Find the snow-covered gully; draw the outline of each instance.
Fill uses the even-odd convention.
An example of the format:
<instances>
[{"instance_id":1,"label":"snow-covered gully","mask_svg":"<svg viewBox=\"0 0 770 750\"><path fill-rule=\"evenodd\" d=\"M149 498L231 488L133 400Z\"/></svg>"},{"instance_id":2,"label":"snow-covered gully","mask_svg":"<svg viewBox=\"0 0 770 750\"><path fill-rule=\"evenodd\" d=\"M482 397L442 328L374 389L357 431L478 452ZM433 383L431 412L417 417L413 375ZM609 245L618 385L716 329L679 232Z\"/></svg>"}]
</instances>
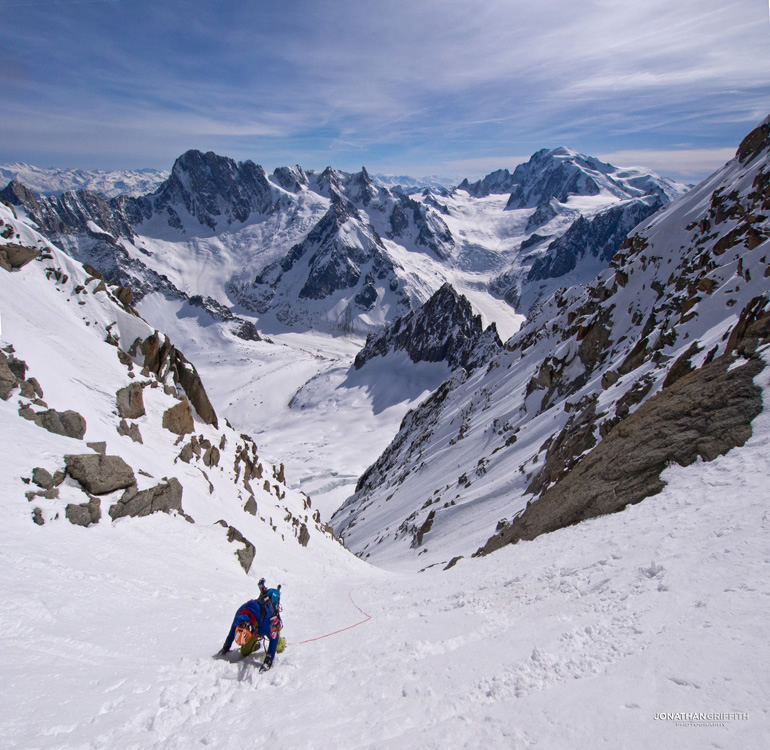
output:
<instances>
[{"instance_id":1,"label":"snow-covered gully","mask_svg":"<svg viewBox=\"0 0 770 750\"><path fill-rule=\"evenodd\" d=\"M248 664L230 664L211 659L239 602L253 595L250 578L204 554L188 555L179 520L162 516L90 531L64 526L44 528L46 555L30 554L33 542L17 520L9 519L15 541L4 548L0 562L7 592L2 617L2 735L9 748L160 748L219 747L311 748L582 747L761 747L768 733L766 633L770 604L766 478L770 473L770 414L760 415L748 445L710 463L668 469L663 493L627 511L504 549L484 559L464 560L449 571L383 571L357 564L315 566L300 555L284 570L266 570L284 585L286 637L294 642L264 675ZM721 726L684 726L658 717L671 712L728 712L748 713L748 719L721 722ZM350 590L371 620L322 640L350 616ZM167 565L159 570L150 551L164 540ZM29 638L42 628L47 638Z\"/></svg>"}]
</instances>

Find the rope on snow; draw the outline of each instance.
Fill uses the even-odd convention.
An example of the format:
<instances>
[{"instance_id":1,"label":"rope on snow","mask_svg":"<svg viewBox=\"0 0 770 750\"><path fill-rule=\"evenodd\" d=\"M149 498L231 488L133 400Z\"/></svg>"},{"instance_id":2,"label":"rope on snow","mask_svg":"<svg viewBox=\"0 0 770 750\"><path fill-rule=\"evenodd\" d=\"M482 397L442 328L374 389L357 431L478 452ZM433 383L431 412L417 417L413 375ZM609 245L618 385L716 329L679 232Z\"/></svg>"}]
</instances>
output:
<instances>
[{"instance_id":1,"label":"rope on snow","mask_svg":"<svg viewBox=\"0 0 770 750\"><path fill-rule=\"evenodd\" d=\"M290 645L300 645L316 641L333 636L351 629L363 624L372 619L372 617L359 607L353 599L352 592L349 592L349 598L354 607L363 615L365 619L353 624L338 630L316 637L304 640Z\"/></svg>"}]
</instances>

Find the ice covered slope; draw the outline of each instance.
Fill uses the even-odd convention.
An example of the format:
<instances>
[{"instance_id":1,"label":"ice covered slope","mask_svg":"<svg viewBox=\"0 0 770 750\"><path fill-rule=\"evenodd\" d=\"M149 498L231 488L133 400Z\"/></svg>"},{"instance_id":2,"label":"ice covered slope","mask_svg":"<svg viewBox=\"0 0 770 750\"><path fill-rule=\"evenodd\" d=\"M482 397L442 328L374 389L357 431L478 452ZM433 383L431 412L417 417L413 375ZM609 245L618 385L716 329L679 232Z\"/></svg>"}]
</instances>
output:
<instances>
[{"instance_id":1,"label":"ice covered slope","mask_svg":"<svg viewBox=\"0 0 770 750\"><path fill-rule=\"evenodd\" d=\"M587 285L560 291L541 305L524 327L507 342L506 350L470 376L457 372L405 419L393 443L359 481L356 494L335 514L335 525L356 553L381 562L416 556L430 563L473 552L498 530L501 542L514 539L510 521L532 504L514 529L552 527L553 522L571 523L591 514L591 473L577 489L586 506L559 513L570 483L560 484L580 459L590 468L593 448L612 435L622 437L626 418L665 389L683 434L671 440L689 448L680 455L654 443L651 436L667 434L648 423L636 435L631 454L614 460L619 472L613 477L602 468L601 496L616 495L625 502L636 502L659 489L660 463L710 458L746 440L749 422L761 407L750 379L762 362L751 353L768 339L767 306L770 269L767 184L770 160L765 122L743 141L734 160L632 234L609 268ZM745 403L739 417L718 400L740 381ZM710 379L712 403L692 396L701 378ZM708 430L720 422L709 418L708 409L723 410L729 422L715 435ZM547 518L534 522L542 493L549 493ZM635 492L620 492L626 475ZM637 438L650 434L649 445Z\"/></svg>"}]
</instances>

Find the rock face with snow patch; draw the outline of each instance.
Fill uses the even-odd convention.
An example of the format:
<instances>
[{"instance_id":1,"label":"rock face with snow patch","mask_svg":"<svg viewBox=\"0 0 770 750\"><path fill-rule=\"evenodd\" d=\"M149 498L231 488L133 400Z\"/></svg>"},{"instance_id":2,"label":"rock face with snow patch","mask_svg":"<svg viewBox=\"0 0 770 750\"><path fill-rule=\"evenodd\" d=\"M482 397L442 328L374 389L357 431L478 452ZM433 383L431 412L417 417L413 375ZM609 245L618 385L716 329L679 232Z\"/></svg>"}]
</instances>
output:
<instances>
[{"instance_id":1,"label":"rock face with snow patch","mask_svg":"<svg viewBox=\"0 0 770 750\"><path fill-rule=\"evenodd\" d=\"M259 312L274 311L279 320L286 323L309 321L313 316L303 318L302 309L318 309L320 313L316 318L326 317L328 326L345 331L355 328L354 321L372 308L377 300L389 291L401 309L408 309L408 300L394 271L394 266L386 251L378 234L365 220L350 200L337 191L332 180L330 189L332 197L330 208L302 242L292 247L285 257L264 269L255 279L252 288L242 291L241 302ZM310 303L310 308L302 304L303 300Z\"/></svg>"},{"instance_id":2,"label":"rock face with snow patch","mask_svg":"<svg viewBox=\"0 0 770 750\"><path fill-rule=\"evenodd\" d=\"M458 190L465 190L471 195L478 198L487 196L491 194L501 194L510 193L514 188L517 183L517 177L506 169L499 169L487 175L483 178L471 184L466 177L457 187Z\"/></svg>"},{"instance_id":3,"label":"rock face with snow patch","mask_svg":"<svg viewBox=\"0 0 770 750\"><path fill-rule=\"evenodd\" d=\"M560 277L574 270L580 260L587 257L595 257L603 266L607 265L614 256L630 230L655 213L661 206L658 195L651 198L625 203L607 210L590 219L580 216L570 227L564 235L550 243L544 255L535 260L526 277L527 282Z\"/></svg>"},{"instance_id":4,"label":"rock face with snow patch","mask_svg":"<svg viewBox=\"0 0 770 750\"><path fill-rule=\"evenodd\" d=\"M658 195L666 197L666 202L681 194L680 187L668 180L637 170L620 170L593 157L588 157L564 147L553 149L543 149L535 153L527 163L517 166L510 180L513 185L508 202L508 208L523 208L539 206L554 199L565 204L571 196L596 196L603 188L620 199L645 195Z\"/></svg>"},{"instance_id":5,"label":"rock face with snow patch","mask_svg":"<svg viewBox=\"0 0 770 750\"><path fill-rule=\"evenodd\" d=\"M134 342L132 349L140 348L144 358L144 367L161 381L165 383L169 378L184 391L193 407L204 422L218 427L218 419L214 408L209 399L196 368L186 358L183 353L176 348L166 336L156 332L142 341Z\"/></svg>"},{"instance_id":6,"label":"rock face with snow patch","mask_svg":"<svg viewBox=\"0 0 770 750\"><path fill-rule=\"evenodd\" d=\"M458 187L477 197L508 192L507 211L527 214L526 234L511 262L490 281L490 289L522 313L527 313L538 299L551 293L564 276L571 283L588 280L608 263L629 231L687 190L685 186L639 169L622 169L562 147L535 153L527 163L517 166L513 173L500 169L471 186L466 181Z\"/></svg>"},{"instance_id":7,"label":"rock face with snow patch","mask_svg":"<svg viewBox=\"0 0 770 750\"><path fill-rule=\"evenodd\" d=\"M447 362L451 368L464 367L469 369L489 358L502 346L494 325L484 331L480 315L474 315L470 304L466 298L458 294L450 284L444 284L421 308L396 320L381 333L369 335L365 346L355 358L354 365L358 370L374 357L401 350L406 351L413 362Z\"/></svg>"},{"instance_id":8,"label":"rock face with snow patch","mask_svg":"<svg viewBox=\"0 0 770 750\"><path fill-rule=\"evenodd\" d=\"M189 216L213 230L220 224L244 223L253 213L264 214L272 211L273 199L272 189L262 167L248 160L238 163L231 159L213 153L191 150L186 152L176 160L169 177L152 196L128 203L135 224L138 218L165 212L169 217L169 224L181 226L177 208L182 205Z\"/></svg>"}]
</instances>

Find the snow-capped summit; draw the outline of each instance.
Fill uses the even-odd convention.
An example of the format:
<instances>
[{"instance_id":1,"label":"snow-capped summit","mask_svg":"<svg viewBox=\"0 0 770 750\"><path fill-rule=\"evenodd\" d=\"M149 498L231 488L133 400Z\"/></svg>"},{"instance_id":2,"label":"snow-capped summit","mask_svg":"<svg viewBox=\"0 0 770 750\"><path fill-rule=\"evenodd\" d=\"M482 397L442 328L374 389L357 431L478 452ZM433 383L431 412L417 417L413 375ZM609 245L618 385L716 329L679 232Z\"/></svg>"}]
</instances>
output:
<instances>
[{"instance_id":1,"label":"snow-capped summit","mask_svg":"<svg viewBox=\"0 0 770 750\"><path fill-rule=\"evenodd\" d=\"M189 150L177 159L168 178L153 195L141 202L141 210L147 219L150 205L154 214L168 212L171 221L178 219L179 207L183 206L189 215L213 231L222 226L246 222L252 214L265 214L271 210L273 201L272 188L262 167L249 160L238 163L231 159L217 155L212 152L203 153L196 150Z\"/></svg>"},{"instance_id":2,"label":"snow-capped summit","mask_svg":"<svg viewBox=\"0 0 770 750\"><path fill-rule=\"evenodd\" d=\"M683 194L687 187L649 172L633 168L618 168L593 157L588 157L564 146L553 149L543 149L535 153L528 162L517 166L511 177L512 188L507 208L529 208L548 203L554 198L561 203L567 203L570 196L595 196L604 192L621 200L646 195L660 195L669 201Z\"/></svg>"},{"instance_id":3,"label":"snow-capped summit","mask_svg":"<svg viewBox=\"0 0 770 750\"><path fill-rule=\"evenodd\" d=\"M354 204L359 204L365 207L374 199L378 196L380 191L378 187L369 175L365 167L362 167L360 172L349 176L344 183L346 193Z\"/></svg>"},{"instance_id":4,"label":"snow-capped summit","mask_svg":"<svg viewBox=\"0 0 770 750\"><path fill-rule=\"evenodd\" d=\"M241 303L261 313L271 311L283 322L322 326L324 321L333 330L365 330L379 317L370 317L376 305L383 306L383 295L390 294L386 304L408 310L408 300L394 273L394 267L379 236L347 198L333 191L330 208L303 241L293 246L285 257L267 266L255 279L251 287L243 288L239 295Z\"/></svg>"},{"instance_id":5,"label":"snow-capped summit","mask_svg":"<svg viewBox=\"0 0 770 750\"><path fill-rule=\"evenodd\" d=\"M620 168L563 146L559 148L538 150L526 163L518 165L512 173L505 169L499 169L471 184L467 178L456 187L478 198L494 194L510 194L507 209L521 209L547 205L554 199L561 203L568 203L570 196L595 196L603 194L622 200L647 195L659 195L663 203L673 200L686 192L686 186L641 168Z\"/></svg>"},{"instance_id":6,"label":"snow-capped summit","mask_svg":"<svg viewBox=\"0 0 770 750\"><path fill-rule=\"evenodd\" d=\"M297 165L294 167L280 167L275 169L272 176L273 181L285 190L296 193L308 186L309 180L307 173L303 170L301 166Z\"/></svg>"}]
</instances>

